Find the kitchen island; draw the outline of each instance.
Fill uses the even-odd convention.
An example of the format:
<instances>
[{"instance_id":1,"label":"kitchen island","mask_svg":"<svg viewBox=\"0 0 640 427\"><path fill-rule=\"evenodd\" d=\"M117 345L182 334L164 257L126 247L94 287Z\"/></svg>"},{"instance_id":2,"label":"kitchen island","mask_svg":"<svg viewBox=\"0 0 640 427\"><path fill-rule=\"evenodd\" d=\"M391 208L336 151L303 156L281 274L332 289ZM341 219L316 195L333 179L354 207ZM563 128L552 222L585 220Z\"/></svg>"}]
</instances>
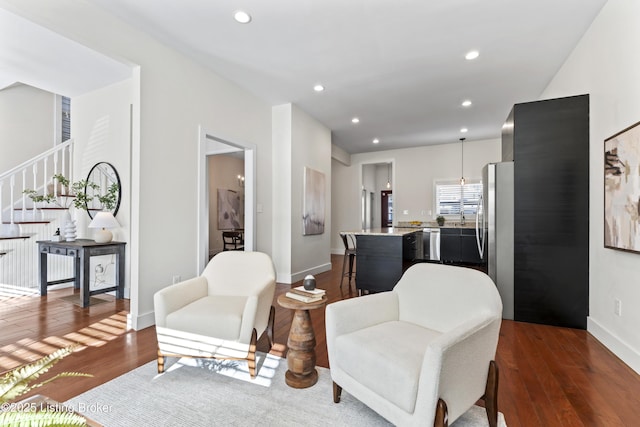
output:
<instances>
[{"instance_id":1,"label":"kitchen island","mask_svg":"<svg viewBox=\"0 0 640 427\"><path fill-rule=\"evenodd\" d=\"M397 228L390 227L348 232L344 232L356 236L356 288L361 292L372 292L389 291L396 285L405 270L414 263L422 259L422 231L414 228Z\"/></svg>"}]
</instances>

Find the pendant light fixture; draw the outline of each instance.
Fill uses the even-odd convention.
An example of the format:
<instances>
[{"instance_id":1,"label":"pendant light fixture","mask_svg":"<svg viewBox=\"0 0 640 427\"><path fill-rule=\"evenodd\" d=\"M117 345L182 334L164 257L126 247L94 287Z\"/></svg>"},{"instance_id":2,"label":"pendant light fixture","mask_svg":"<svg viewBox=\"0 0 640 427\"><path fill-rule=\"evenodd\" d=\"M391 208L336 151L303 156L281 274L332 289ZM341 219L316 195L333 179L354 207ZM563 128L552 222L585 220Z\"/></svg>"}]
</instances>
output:
<instances>
[{"instance_id":1,"label":"pendant light fixture","mask_svg":"<svg viewBox=\"0 0 640 427\"><path fill-rule=\"evenodd\" d=\"M460 185L463 186L464 186L465 182L464 173L464 150L463 145L465 138L460 138L461 144L461 174Z\"/></svg>"},{"instance_id":2,"label":"pendant light fixture","mask_svg":"<svg viewBox=\"0 0 640 427\"><path fill-rule=\"evenodd\" d=\"M390 179L390 163L387 164L388 179L387 181L386 188L389 189L391 188Z\"/></svg>"}]
</instances>

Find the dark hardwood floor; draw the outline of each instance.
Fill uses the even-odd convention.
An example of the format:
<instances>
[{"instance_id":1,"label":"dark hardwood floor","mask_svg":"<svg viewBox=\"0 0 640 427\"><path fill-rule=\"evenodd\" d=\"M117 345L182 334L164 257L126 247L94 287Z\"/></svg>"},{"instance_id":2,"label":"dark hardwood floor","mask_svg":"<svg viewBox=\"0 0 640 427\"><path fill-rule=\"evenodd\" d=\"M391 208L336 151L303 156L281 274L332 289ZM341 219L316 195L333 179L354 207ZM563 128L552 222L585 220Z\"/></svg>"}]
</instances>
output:
<instances>
[{"instance_id":1,"label":"dark hardwood floor","mask_svg":"<svg viewBox=\"0 0 640 427\"><path fill-rule=\"evenodd\" d=\"M503 321L496 360L500 369L499 410L504 413L509 427L531 426L640 426L640 377L585 331L509 321ZM64 378L34 391L62 402L156 358L156 341L154 328L137 331L127 331L126 324L128 300L113 300L83 309L60 298L73 294L71 289L50 292L48 297L9 294L0 288L0 372L33 360L69 344L79 342L81 347L54 367L50 373L74 371L92 374L93 378ZM333 270L316 276L319 287L327 290L329 302L356 296L354 286L339 288L342 256L332 256ZM271 352L283 356L286 352L286 343L293 312L273 304L276 308L275 345ZM311 316L316 334L317 365L328 367L323 310L311 310ZM264 335L259 342L259 349L266 352L268 345ZM287 291L291 286L278 284L276 296Z\"/></svg>"}]
</instances>

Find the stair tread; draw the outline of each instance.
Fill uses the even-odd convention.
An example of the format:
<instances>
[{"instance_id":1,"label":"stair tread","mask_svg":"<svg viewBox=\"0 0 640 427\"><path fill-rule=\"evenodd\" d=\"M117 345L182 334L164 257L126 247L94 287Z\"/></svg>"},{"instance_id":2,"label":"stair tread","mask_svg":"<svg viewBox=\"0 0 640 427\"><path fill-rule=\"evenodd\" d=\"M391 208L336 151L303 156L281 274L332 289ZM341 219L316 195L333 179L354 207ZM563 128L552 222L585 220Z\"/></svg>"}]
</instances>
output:
<instances>
[{"instance_id":1,"label":"stair tread","mask_svg":"<svg viewBox=\"0 0 640 427\"><path fill-rule=\"evenodd\" d=\"M14 220L13 224L47 224L52 222L54 220L47 219L43 219L41 220ZM12 222L10 221L3 221L2 224L12 224Z\"/></svg>"},{"instance_id":2,"label":"stair tread","mask_svg":"<svg viewBox=\"0 0 640 427\"><path fill-rule=\"evenodd\" d=\"M0 236L0 240L17 240L21 239L25 240L30 238L36 234L31 233L29 234L24 234L17 236L9 237L11 236Z\"/></svg>"},{"instance_id":3,"label":"stair tread","mask_svg":"<svg viewBox=\"0 0 640 427\"><path fill-rule=\"evenodd\" d=\"M37 206L36 211L45 210L68 210L68 208L59 207L53 206L49 207L38 207ZM22 207L15 207L13 212L20 212L22 211ZM25 211L29 212L33 212L33 207L27 207L26 206Z\"/></svg>"}]
</instances>

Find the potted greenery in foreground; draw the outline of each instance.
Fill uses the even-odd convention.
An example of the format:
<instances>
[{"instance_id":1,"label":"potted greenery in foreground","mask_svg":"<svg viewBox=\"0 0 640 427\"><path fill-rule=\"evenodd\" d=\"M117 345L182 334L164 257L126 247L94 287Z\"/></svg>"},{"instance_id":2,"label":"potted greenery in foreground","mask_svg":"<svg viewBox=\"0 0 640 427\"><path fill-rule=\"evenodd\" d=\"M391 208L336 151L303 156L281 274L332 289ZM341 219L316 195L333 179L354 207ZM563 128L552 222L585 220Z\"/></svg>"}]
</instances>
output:
<instances>
[{"instance_id":1,"label":"potted greenery in foreground","mask_svg":"<svg viewBox=\"0 0 640 427\"><path fill-rule=\"evenodd\" d=\"M76 347L72 346L60 349L51 354L36 361L11 370L0 378L0 403L2 407L0 414L0 426L86 426L86 419L80 415L70 411L61 411L51 410L44 404L40 407L26 404L22 405L18 402L10 403L15 399L33 390L62 377L91 377L92 375L74 372L63 372L39 383L31 384L60 360L73 352Z\"/></svg>"}]
</instances>

